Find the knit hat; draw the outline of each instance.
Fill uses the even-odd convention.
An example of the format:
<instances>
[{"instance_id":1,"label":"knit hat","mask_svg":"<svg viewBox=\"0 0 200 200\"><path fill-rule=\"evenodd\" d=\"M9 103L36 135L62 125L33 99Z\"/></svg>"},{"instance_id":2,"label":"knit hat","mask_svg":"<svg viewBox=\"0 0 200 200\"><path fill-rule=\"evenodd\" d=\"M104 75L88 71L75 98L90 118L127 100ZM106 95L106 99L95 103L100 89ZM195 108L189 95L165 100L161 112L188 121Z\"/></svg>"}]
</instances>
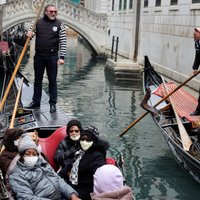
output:
<instances>
[{"instance_id":1,"label":"knit hat","mask_svg":"<svg viewBox=\"0 0 200 200\"><path fill-rule=\"evenodd\" d=\"M19 153L23 153L25 150L30 149L35 149L39 154L37 146L30 136L28 135L23 135L22 139L20 140L18 148L19 152Z\"/></svg>"},{"instance_id":2,"label":"knit hat","mask_svg":"<svg viewBox=\"0 0 200 200\"><path fill-rule=\"evenodd\" d=\"M96 142L97 142L99 138L97 137L99 137L99 133L97 128L93 126L88 126L90 127L85 127L82 132L81 135L81 136L86 135L91 139Z\"/></svg>"},{"instance_id":3,"label":"knit hat","mask_svg":"<svg viewBox=\"0 0 200 200\"><path fill-rule=\"evenodd\" d=\"M119 168L114 165L108 164L106 164L96 170L95 174L93 175L94 179L94 186L93 190L95 194L99 194L105 192L110 192L121 189L123 186L123 176Z\"/></svg>"},{"instance_id":4,"label":"knit hat","mask_svg":"<svg viewBox=\"0 0 200 200\"><path fill-rule=\"evenodd\" d=\"M75 119L73 119L69 121L67 125L66 132L69 136L69 133L70 127L75 126L79 127L80 131L82 130L82 126L79 120Z\"/></svg>"}]
</instances>

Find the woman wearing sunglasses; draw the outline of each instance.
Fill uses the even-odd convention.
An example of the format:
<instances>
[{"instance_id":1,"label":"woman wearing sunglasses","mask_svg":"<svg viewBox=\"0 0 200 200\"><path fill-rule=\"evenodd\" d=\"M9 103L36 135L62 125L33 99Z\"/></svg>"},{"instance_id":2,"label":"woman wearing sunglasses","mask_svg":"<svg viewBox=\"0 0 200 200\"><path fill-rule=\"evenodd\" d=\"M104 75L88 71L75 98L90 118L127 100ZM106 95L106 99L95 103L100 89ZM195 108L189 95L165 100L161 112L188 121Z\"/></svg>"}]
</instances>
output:
<instances>
[{"instance_id":1,"label":"woman wearing sunglasses","mask_svg":"<svg viewBox=\"0 0 200 200\"><path fill-rule=\"evenodd\" d=\"M90 200L90 193L93 192L93 176L97 168L101 167L101 166L106 164L106 151L107 151L109 147L109 143L99 138L99 134L96 128L91 126L92 127L85 127L81 133L80 142L81 149L77 152L75 154L75 160L72 167L69 180L71 185L79 194L79 198L83 199L84 200Z\"/></svg>"},{"instance_id":2,"label":"woman wearing sunglasses","mask_svg":"<svg viewBox=\"0 0 200 200\"><path fill-rule=\"evenodd\" d=\"M60 142L58 146L55 154L54 159L57 165L61 167L58 174L63 178L64 178L66 182L68 182L69 176L68 176L72 166L72 164L75 154L76 151L80 150L80 145L79 141L80 137L80 133L82 130L82 126L79 120L75 119L73 119L68 122L66 130L66 137Z\"/></svg>"}]
</instances>

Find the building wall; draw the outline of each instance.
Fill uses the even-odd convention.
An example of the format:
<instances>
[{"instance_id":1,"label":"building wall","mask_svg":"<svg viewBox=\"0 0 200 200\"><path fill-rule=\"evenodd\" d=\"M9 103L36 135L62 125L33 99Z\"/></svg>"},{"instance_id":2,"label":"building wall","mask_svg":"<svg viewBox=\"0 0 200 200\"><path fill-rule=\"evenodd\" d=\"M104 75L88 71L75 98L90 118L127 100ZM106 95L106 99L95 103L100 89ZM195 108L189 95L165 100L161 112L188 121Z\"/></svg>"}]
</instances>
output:
<instances>
[{"instance_id":1,"label":"building wall","mask_svg":"<svg viewBox=\"0 0 200 200\"><path fill-rule=\"evenodd\" d=\"M178 1L178 5L170 6L170 0L161 1L161 7L155 7L155 0L149 0L149 6L145 8L142 5L141 14L141 22L139 49L139 61L143 60L144 55L148 55L150 60L157 68L160 72L174 79L182 82L187 77L192 74L192 66L194 59L195 54L193 36L193 30L195 26L200 26L200 3L191 4L191 0L184 0ZM191 81L190 86L198 89L198 85L195 81Z\"/></svg>"},{"instance_id":2,"label":"building wall","mask_svg":"<svg viewBox=\"0 0 200 200\"><path fill-rule=\"evenodd\" d=\"M132 9L129 9L129 1L131 1L132 0L127 0L127 4L125 10L124 7L124 1L122 1L122 8L123 9L119 10L119 0L115 0L114 3L114 10L112 10L112 0L110 2L110 10L108 16L108 30L107 47L109 50L111 49L113 36L115 36L115 40L118 36L119 40L118 49L118 53L122 56L131 59L133 59L135 40L135 19L136 15L135 11L135 7L134 5Z\"/></svg>"}]
</instances>

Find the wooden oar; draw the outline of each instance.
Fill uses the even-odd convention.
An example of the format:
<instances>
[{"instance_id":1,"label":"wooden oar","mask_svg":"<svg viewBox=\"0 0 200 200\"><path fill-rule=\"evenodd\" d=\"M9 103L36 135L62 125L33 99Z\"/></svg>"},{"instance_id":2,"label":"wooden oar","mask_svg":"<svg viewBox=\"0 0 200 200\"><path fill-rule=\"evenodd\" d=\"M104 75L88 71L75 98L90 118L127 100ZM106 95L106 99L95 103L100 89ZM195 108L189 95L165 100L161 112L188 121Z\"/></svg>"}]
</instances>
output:
<instances>
[{"instance_id":1,"label":"wooden oar","mask_svg":"<svg viewBox=\"0 0 200 200\"><path fill-rule=\"evenodd\" d=\"M19 90L18 91L15 104L14 109L13 111L11 120L9 128L13 128L14 126L14 122L17 110L20 98L23 84L24 78L24 76L21 81Z\"/></svg>"},{"instance_id":2,"label":"wooden oar","mask_svg":"<svg viewBox=\"0 0 200 200\"><path fill-rule=\"evenodd\" d=\"M11 121L9 127L9 128L13 128L14 126L14 122L17 110L17 109L19 102L21 94L23 84L24 78L24 76L21 81L19 89L17 94L16 101L14 107L14 109L12 115ZM1 148L0 153L1 155L1 153L5 148L4 144Z\"/></svg>"},{"instance_id":3,"label":"wooden oar","mask_svg":"<svg viewBox=\"0 0 200 200\"><path fill-rule=\"evenodd\" d=\"M31 38L27 37L26 41L21 53L17 63L14 70L8 85L5 92L1 102L0 103L0 112L2 112L3 108L4 105L8 95L13 82L18 70L21 63L26 50L28 45L30 41L30 39ZM45 3L45 0L43 0L42 4L39 11L38 12L36 19L32 27L32 30L34 30L36 25L36 23L39 17L43 7Z\"/></svg>"},{"instance_id":4,"label":"wooden oar","mask_svg":"<svg viewBox=\"0 0 200 200\"><path fill-rule=\"evenodd\" d=\"M157 102L154 106L155 107L157 106L165 100L179 89L192 79L200 73L200 70L198 70L198 71L185 81L180 85L174 89L174 90L164 97ZM120 135L119 133L119 137L121 137L131 128L136 124L142 119L150 112L148 111L145 113L137 119L132 122Z\"/></svg>"},{"instance_id":5,"label":"wooden oar","mask_svg":"<svg viewBox=\"0 0 200 200\"><path fill-rule=\"evenodd\" d=\"M170 95L169 99L171 103L176 119L178 126L179 131L181 140L183 147L184 150L189 151L190 147L192 143L192 141L187 132L181 121L180 117L179 117L177 112L176 109L176 108L171 96ZM166 89L167 94L169 94L169 91L165 81L161 75L161 77L164 85L165 91Z\"/></svg>"}]
</instances>

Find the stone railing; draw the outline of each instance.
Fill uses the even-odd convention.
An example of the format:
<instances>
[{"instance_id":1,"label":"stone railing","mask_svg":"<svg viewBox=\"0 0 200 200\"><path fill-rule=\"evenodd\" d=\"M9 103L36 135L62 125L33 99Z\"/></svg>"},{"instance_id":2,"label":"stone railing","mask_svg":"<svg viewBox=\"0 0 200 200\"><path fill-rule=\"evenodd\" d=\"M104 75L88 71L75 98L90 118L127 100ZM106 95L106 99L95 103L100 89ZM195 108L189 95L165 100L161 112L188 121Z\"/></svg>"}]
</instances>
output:
<instances>
[{"instance_id":1,"label":"stone railing","mask_svg":"<svg viewBox=\"0 0 200 200\"><path fill-rule=\"evenodd\" d=\"M81 23L82 24L92 27L93 29L97 29L105 32L107 27L107 17L101 14L98 14L89 10L85 8L80 5L74 4L67 0L46 0L46 4L49 3L53 3L57 6L59 13L58 17L62 15L62 19L66 19L66 23L70 18L70 20L74 20ZM9 2L3 5L2 10L2 27L3 29L10 28L12 23L13 27L14 26L20 22L27 20L28 22L31 18L33 19L36 15L39 8L41 6L42 0L10 0Z\"/></svg>"}]
</instances>

